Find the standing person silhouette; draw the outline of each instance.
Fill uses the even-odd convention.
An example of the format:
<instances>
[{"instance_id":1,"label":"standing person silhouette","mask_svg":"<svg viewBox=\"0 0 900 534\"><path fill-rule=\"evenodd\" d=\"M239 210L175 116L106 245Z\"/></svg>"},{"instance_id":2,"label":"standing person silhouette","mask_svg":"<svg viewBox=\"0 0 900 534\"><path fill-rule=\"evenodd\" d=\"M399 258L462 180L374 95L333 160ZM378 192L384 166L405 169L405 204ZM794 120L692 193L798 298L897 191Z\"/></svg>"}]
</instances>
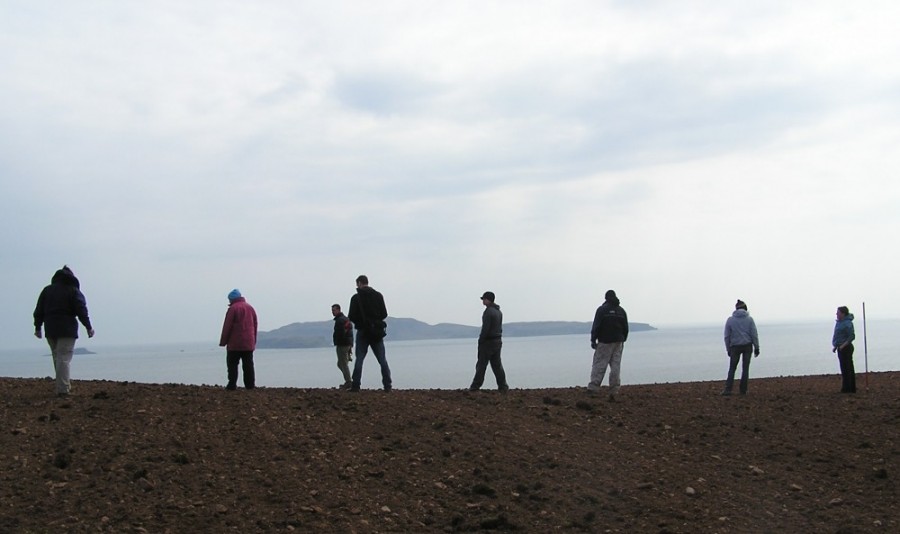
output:
<instances>
[{"instance_id":1,"label":"standing person silhouette","mask_svg":"<svg viewBox=\"0 0 900 534\"><path fill-rule=\"evenodd\" d=\"M369 286L369 281L367 275L361 275L356 278L357 293L351 297L348 313L348 318L356 328L356 359L352 375L352 382L349 391L356 392L360 391L363 365L370 346L381 368L383 389L386 393L392 391L392 382L390 369L386 357L384 341L387 326L385 321L388 315L382 294Z\"/></svg>"},{"instance_id":2,"label":"standing person silhouette","mask_svg":"<svg viewBox=\"0 0 900 534\"><path fill-rule=\"evenodd\" d=\"M226 314L220 339L220 346L226 347L227 382L226 390L235 390L238 376L238 363L242 368L244 385L247 390L256 388L255 379L255 370L253 358L258 332L258 320L255 310L246 300L238 289L234 289L228 294L229 306Z\"/></svg>"},{"instance_id":3,"label":"standing person silhouette","mask_svg":"<svg viewBox=\"0 0 900 534\"><path fill-rule=\"evenodd\" d=\"M836 321L832 341L833 352L837 353L842 379L842 384L841 393L856 393L855 369L853 360L855 333L853 322L854 316L846 306L839 306L836 311Z\"/></svg>"},{"instance_id":4,"label":"standing person silhouette","mask_svg":"<svg viewBox=\"0 0 900 534\"><path fill-rule=\"evenodd\" d=\"M621 361L624 345L629 333L629 326L626 312L620 305L620 301L614 290L609 289L605 294L605 302L596 310L591 331L591 347L595 350L593 358L590 381L587 387L589 393L594 394L599 392L608 366L609 368L609 402L615 401L620 387L620 377Z\"/></svg>"},{"instance_id":5,"label":"standing person silhouette","mask_svg":"<svg viewBox=\"0 0 900 534\"><path fill-rule=\"evenodd\" d=\"M57 395L63 397L67 396L71 393L70 367L78 334L78 321L85 327L89 338L93 337L95 333L90 321L85 297L80 290L80 283L70 268L64 265L61 269L57 270L51 279L51 284L43 288L40 294L33 314L35 330L34 334L38 339L42 339L42 327L52 355L56 380L55 386Z\"/></svg>"},{"instance_id":6,"label":"standing person silhouette","mask_svg":"<svg viewBox=\"0 0 900 534\"><path fill-rule=\"evenodd\" d=\"M726 352L729 357L729 370L727 375L725 387L722 393L723 396L731 395L736 370L738 363L742 362L742 371L739 389L741 396L748 392L749 370L751 359L751 351L757 358L760 353L758 334L755 322L749 314L747 306L742 300L738 299L735 305L735 309L730 317L726 321L724 332L724 340L726 348Z\"/></svg>"},{"instance_id":7,"label":"standing person silhouette","mask_svg":"<svg viewBox=\"0 0 900 534\"><path fill-rule=\"evenodd\" d=\"M502 339L502 325L503 317L499 307L495 302L495 296L494 292L486 291L481 298L485 309L482 315L482 326L478 340L476 372L469 389L471 391L478 391L483 384L487 367L489 363L496 379L498 390L502 393L506 393L509 389L501 359Z\"/></svg>"}]
</instances>

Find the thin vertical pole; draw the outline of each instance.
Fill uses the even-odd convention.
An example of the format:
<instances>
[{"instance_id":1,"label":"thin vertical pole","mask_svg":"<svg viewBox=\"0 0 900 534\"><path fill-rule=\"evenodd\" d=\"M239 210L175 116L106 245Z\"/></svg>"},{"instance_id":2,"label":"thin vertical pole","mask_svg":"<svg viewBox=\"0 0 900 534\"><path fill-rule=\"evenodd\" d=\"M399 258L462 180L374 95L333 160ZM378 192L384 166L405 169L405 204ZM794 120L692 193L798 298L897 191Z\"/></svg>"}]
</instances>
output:
<instances>
[{"instance_id":1,"label":"thin vertical pole","mask_svg":"<svg viewBox=\"0 0 900 534\"><path fill-rule=\"evenodd\" d=\"M867 340L866 319L866 315L865 302L862 303L863 319L864 347L865 365L865 385L867 392L869 388L868 379L868 363Z\"/></svg>"}]
</instances>

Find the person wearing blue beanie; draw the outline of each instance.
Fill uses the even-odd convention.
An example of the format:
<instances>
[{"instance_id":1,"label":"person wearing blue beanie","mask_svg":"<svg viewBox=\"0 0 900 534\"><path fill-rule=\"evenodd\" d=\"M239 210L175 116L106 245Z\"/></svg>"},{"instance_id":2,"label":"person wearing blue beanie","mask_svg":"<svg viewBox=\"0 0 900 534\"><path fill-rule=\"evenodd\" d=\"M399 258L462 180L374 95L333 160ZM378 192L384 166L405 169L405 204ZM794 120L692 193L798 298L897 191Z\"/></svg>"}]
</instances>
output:
<instances>
[{"instance_id":1,"label":"person wearing blue beanie","mask_svg":"<svg viewBox=\"0 0 900 534\"><path fill-rule=\"evenodd\" d=\"M256 344L258 329L258 320L254 308L247 302L238 289L234 289L228 294L229 306L227 310L220 340L220 346L226 347L227 382L226 390L235 390L238 376L238 364L241 363L244 385L246 389L253 389L255 385L255 370L253 360L253 353Z\"/></svg>"}]
</instances>

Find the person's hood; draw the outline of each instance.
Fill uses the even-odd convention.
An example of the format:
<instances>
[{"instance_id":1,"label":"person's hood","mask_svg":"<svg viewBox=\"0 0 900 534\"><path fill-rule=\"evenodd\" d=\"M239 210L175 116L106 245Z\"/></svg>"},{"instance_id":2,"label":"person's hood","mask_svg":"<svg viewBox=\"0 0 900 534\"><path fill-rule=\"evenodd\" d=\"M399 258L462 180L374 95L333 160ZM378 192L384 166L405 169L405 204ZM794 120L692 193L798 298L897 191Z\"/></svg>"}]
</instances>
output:
<instances>
[{"instance_id":1,"label":"person's hood","mask_svg":"<svg viewBox=\"0 0 900 534\"><path fill-rule=\"evenodd\" d=\"M369 293L376 293L377 291L373 288L370 286L365 286L357 288L357 292L358 294Z\"/></svg>"},{"instance_id":2,"label":"person's hood","mask_svg":"<svg viewBox=\"0 0 900 534\"><path fill-rule=\"evenodd\" d=\"M618 306L620 305L620 301L618 297L614 296L611 297L607 299L606 298L606 302L612 306Z\"/></svg>"},{"instance_id":3,"label":"person's hood","mask_svg":"<svg viewBox=\"0 0 900 534\"><path fill-rule=\"evenodd\" d=\"M844 318L839 321L851 321L851 323L854 319L854 314L852 313L848 313Z\"/></svg>"},{"instance_id":4,"label":"person's hood","mask_svg":"<svg viewBox=\"0 0 900 534\"><path fill-rule=\"evenodd\" d=\"M732 316L736 318L743 318L749 316L749 314L748 310L741 309L737 309L733 311Z\"/></svg>"},{"instance_id":5,"label":"person's hood","mask_svg":"<svg viewBox=\"0 0 900 534\"><path fill-rule=\"evenodd\" d=\"M229 306L233 305L237 303L241 303L246 301L245 297L241 296L231 300L230 299Z\"/></svg>"},{"instance_id":6,"label":"person's hood","mask_svg":"<svg viewBox=\"0 0 900 534\"><path fill-rule=\"evenodd\" d=\"M62 269L57 270L51 279L51 283L55 284L57 283L65 285L72 286L76 288L80 288L80 284L71 269L64 265Z\"/></svg>"}]
</instances>

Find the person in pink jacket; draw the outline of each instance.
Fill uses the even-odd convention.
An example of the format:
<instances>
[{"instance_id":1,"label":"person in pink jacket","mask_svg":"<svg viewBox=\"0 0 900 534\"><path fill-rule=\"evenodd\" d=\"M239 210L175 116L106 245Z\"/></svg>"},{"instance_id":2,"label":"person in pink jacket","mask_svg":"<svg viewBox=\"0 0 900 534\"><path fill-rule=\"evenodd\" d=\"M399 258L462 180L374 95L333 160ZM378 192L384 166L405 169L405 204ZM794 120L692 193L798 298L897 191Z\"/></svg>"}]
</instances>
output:
<instances>
[{"instance_id":1,"label":"person in pink jacket","mask_svg":"<svg viewBox=\"0 0 900 534\"><path fill-rule=\"evenodd\" d=\"M256 313L253 307L247 302L238 289L234 289L228 294L229 306L225 318L219 345L226 348L227 380L226 390L235 390L238 376L238 364L241 363L244 385L246 389L255 389L255 373L253 359L258 330L258 322Z\"/></svg>"}]
</instances>

